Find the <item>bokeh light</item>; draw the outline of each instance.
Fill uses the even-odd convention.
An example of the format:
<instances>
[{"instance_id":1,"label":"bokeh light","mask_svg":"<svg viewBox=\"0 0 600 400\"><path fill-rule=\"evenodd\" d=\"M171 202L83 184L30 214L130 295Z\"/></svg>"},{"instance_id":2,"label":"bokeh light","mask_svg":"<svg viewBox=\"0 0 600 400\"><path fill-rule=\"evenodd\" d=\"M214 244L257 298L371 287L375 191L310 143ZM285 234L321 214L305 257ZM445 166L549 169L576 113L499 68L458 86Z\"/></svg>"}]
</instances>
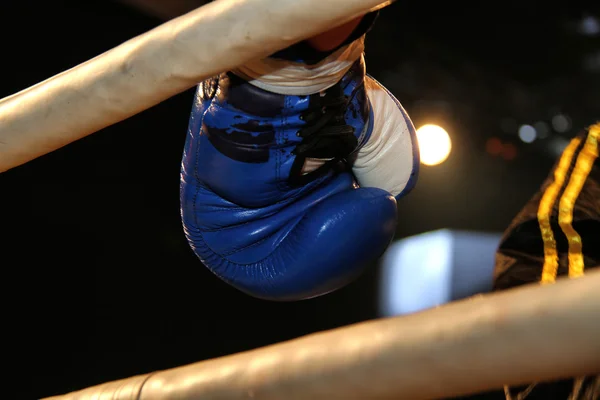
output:
<instances>
[{"instance_id":1,"label":"bokeh light","mask_svg":"<svg viewBox=\"0 0 600 400\"><path fill-rule=\"evenodd\" d=\"M447 131L440 126L432 124L428 124L419 128L416 132L420 151L421 163L428 166L433 166L438 165L446 161L451 153L452 147L451 139Z\"/></svg>"}]
</instances>

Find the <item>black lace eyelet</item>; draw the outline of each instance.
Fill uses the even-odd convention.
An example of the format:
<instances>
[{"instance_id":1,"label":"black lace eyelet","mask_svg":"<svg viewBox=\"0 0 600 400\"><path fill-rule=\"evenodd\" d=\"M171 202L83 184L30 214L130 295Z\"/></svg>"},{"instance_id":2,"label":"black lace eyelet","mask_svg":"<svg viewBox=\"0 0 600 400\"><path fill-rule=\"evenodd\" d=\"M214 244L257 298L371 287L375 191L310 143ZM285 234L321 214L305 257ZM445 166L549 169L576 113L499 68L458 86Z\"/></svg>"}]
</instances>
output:
<instances>
[{"instance_id":1,"label":"black lace eyelet","mask_svg":"<svg viewBox=\"0 0 600 400\"><path fill-rule=\"evenodd\" d=\"M297 137L301 137L301 131L297 131L296 134Z\"/></svg>"}]
</instances>

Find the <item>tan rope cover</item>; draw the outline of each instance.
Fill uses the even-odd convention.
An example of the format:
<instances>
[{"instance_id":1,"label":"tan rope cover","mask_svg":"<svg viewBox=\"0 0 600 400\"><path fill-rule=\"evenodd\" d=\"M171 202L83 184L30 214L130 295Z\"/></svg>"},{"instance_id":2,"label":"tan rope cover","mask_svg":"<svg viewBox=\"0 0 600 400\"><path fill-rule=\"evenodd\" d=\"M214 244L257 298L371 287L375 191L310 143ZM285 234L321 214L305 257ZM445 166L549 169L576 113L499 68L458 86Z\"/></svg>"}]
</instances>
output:
<instances>
[{"instance_id":1,"label":"tan rope cover","mask_svg":"<svg viewBox=\"0 0 600 400\"><path fill-rule=\"evenodd\" d=\"M250 60L268 55L291 44L346 22L371 9L385 5L391 1L368 0L219 0L166 23L66 72L0 101L0 172L3 172L134 115L192 87L205 78L236 67Z\"/></svg>"},{"instance_id":2,"label":"tan rope cover","mask_svg":"<svg viewBox=\"0 0 600 400\"><path fill-rule=\"evenodd\" d=\"M561 279L554 285L532 285L503 292L480 296L409 316L378 320L301 338L296 340L244 353L102 385L71 394L52 398L58 400L204 400L228 399L293 400L297 399L326 400L402 399L421 400L465 395L500 388L505 384L513 385L600 373L600 270L574 280Z\"/></svg>"}]
</instances>

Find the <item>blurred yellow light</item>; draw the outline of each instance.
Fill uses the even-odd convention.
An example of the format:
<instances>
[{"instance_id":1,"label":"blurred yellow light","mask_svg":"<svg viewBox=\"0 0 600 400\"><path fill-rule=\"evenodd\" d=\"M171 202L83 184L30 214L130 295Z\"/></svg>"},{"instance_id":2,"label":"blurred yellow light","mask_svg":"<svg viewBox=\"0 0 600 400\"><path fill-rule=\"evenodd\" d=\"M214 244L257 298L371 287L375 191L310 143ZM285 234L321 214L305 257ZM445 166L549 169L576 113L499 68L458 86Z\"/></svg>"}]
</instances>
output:
<instances>
[{"instance_id":1,"label":"blurred yellow light","mask_svg":"<svg viewBox=\"0 0 600 400\"><path fill-rule=\"evenodd\" d=\"M452 145L450 137L446 130L439 126L430 124L421 127L416 131L420 151L421 163L425 165L432 166L438 165L446 161L450 154L452 147Z\"/></svg>"}]
</instances>

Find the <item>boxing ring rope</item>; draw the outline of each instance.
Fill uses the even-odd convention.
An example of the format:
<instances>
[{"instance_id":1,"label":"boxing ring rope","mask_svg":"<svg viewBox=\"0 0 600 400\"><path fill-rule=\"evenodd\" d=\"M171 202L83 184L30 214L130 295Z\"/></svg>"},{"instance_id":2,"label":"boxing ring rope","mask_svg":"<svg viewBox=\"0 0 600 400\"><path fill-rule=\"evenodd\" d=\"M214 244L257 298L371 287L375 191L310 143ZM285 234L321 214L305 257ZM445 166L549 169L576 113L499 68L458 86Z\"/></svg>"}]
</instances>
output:
<instances>
[{"instance_id":1,"label":"boxing ring rope","mask_svg":"<svg viewBox=\"0 0 600 400\"><path fill-rule=\"evenodd\" d=\"M535 285L478 297L409 316L378 320L315 335L241 354L105 384L53 399L143 400L174 399L374 399L397 398L416 400L463 395L513 385L597 373L600 367L600 272L591 272L581 279L563 280L549 286ZM341 24L369 10L387 5L379 0L219 0L165 24L85 63L39 84L0 101L0 172L8 170L136 114L196 85L201 80L256 58L268 55L293 43Z\"/></svg>"},{"instance_id":2,"label":"boxing ring rope","mask_svg":"<svg viewBox=\"0 0 600 400\"><path fill-rule=\"evenodd\" d=\"M572 280L562 279L553 285L533 285L473 298L412 315L368 322L306 337L244 353L114 382L48 400L163 400L238 399L285 400L304 399L324 400L339 399L401 399L420 400L458 396L500 388L505 384L515 385L597 373L600 369L600 272L591 272L586 277Z\"/></svg>"},{"instance_id":3,"label":"boxing ring rope","mask_svg":"<svg viewBox=\"0 0 600 400\"><path fill-rule=\"evenodd\" d=\"M10 169L132 116L192 87L205 79L254 59L266 56L297 42L347 22L370 10L388 5L392 1L369 0L218 0L172 20L93 59L41 83L0 101L0 173Z\"/></svg>"}]
</instances>

